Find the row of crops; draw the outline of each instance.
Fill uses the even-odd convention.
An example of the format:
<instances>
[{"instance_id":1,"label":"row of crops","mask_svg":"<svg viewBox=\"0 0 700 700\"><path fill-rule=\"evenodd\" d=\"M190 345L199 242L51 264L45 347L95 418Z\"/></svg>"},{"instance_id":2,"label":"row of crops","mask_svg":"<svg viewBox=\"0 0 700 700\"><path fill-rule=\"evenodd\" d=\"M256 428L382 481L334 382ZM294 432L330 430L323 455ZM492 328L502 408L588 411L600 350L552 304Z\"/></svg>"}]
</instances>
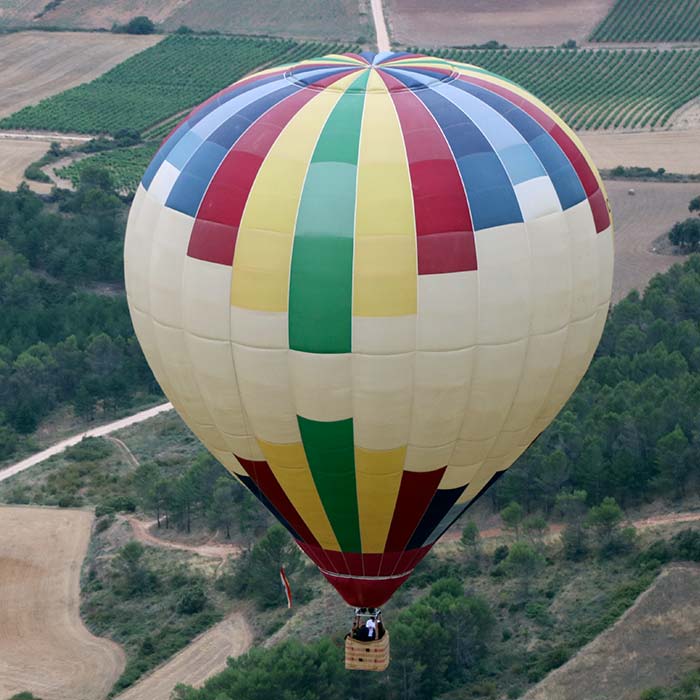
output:
<instances>
[{"instance_id":1,"label":"row of crops","mask_svg":"<svg viewBox=\"0 0 700 700\"><path fill-rule=\"evenodd\" d=\"M581 129L595 129L649 127L663 127L678 108L700 95L700 49L653 50L641 49L616 50L608 49L576 50L550 49L478 50L443 49L425 50L410 49L480 66L522 85L555 110L573 127Z\"/></svg>"},{"instance_id":2,"label":"row of crops","mask_svg":"<svg viewBox=\"0 0 700 700\"><path fill-rule=\"evenodd\" d=\"M74 162L56 171L59 177L70 180L75 188L80 185L80 175L84 168L90 166L97 166L106 170L110 173L115 188L125 193L135 191L141 178L157 149L157 144L151 143L139 147L126 148L103 152Z\"/></svg>"},{"instance_id":3,"label":"row of crops","mask_svg":"<svg viewBox=\"0 0 700 700\"><path fill-rule=\"evenodd\" d=\"M303 42L293 40L238 37L171 35L156 45L128 59L95 80L41 101L38 105L27 107L0 121L2 128L39 129L85 133L113 133L125 127L141 131L199 103L214 93L257 68L281 63L285 63L330 53L357 50L354 44Z\"/></svg>"},{"instance_id":4,"label":"row of crops","mask_svg":"<svg viewBox=\"0 0 700 700\"><path fill-rule=\"evenodd\" d=\"M700 0L617 0L609 13L591 35L591 40L601 42L660 42L683 41L700 41Z\"/></svg>"}]
</instances>

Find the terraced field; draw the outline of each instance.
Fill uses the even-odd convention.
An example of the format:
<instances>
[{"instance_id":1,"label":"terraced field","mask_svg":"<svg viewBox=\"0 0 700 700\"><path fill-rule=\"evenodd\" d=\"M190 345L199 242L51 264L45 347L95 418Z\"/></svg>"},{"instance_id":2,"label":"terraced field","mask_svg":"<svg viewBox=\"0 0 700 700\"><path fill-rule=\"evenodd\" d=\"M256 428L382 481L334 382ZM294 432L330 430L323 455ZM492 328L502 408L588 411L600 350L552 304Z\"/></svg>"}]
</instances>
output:
<instances>
[{"instance_id":1,"label":"terraced field","mask_svg":"<svg viewBox=\"0 0 700 700\"><path fill-rule=\"evenodd\" d=\"M590 37L592 41L607 42L689 42L700 41L700 0L625 0L617 0L610 12L596 28Z\"/></svg>"},{"instance_id":2,"label":"terraced field","mask_svg":"<svg viewBox=\"0 0 700 700\"><path fill-rule=\"evenodd\" d=\"M582 50L549 49L478 50L442 49L410 49L476 65L508 78L528 89L556 111L575 129L594 129L663 127L677 109L700 95L700 49L662 51L643 49L615 50L604 49Z\"/></svg>"},{"instance_id":3,"label":"terraced field","mask_svg":"<svg viewBox=\"0 0 700 700\"><path fill-rule=\"evenodd\" d=\"M0 121L0 128L49 130L85 133L113 133L123 128L142 130L194 105L259 67L284 63L329 53L353 50L357 46L332 42L321 43L290 40L238 37L171 35L160 43L130 58L97 79L42 101L38 105L27 107Z\"/></svg>"}]
</instances>

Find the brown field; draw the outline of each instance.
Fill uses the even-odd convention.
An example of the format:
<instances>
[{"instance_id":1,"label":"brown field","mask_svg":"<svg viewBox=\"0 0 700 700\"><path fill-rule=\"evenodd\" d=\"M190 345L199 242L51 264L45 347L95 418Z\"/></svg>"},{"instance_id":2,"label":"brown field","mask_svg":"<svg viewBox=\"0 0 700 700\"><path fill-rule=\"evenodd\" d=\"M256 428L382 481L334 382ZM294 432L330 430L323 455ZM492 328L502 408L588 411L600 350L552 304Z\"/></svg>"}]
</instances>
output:
<instances>
[{"instance_id":1,"label":"brown field","mask_svg":"<svg viewBox=\"0 0 700 700\"><path fill-rule=\"evenodd\" d=\"M6 116L27 105L37 103L44 98L95 78L123 61L130 56L160 41L161 36L140 36L69 32L43 32L29 31L0 36L0 116ZM0 20L4 17L0 9Z\"/></svg>"},{"instance_id":2,"label":"brown field","mask_svg":"<svg viewBox=\"0 0 700 700\"><path fill-rule=\"evenodd\" d=\"M613 302L619 301L633 289L643 290L654 275L665 271L675 263L684 261L682 256L661 255L651 251L655 240L668 231L675 222L689 217L688 206L690 199L700 193L700 183L663 183L624 181L606 181L606 185L612 208L615 227L615 266L613 284ZM636 191L634 197L627 194L630 187Z\"/></svg>"},{"instance_id":3,"label":"brown field","mask_svg":"<svg viewBox=\"0 0 700 700\"><path fill-rule=\"evenodd\" d=\"M43 156L49 148L50 143L35 140L0 139L0 189L14 191L23 178L24 171L28 165ZM33 183L31 188L39 192L49 192L52 187L49 183Z\"/></svg>"},{"instance_id":4,"label":"brown field","mask_svg":"<svg viewBox=\"0 0 700 700\"><path fill-rule=\"evenodd\" d=\"M598 167L605 169L613 168L617 165L651 167L655 169L662 167L669 172L692 174L700 172L700 125L695 127L681 130L649 132L622 132L582 131L578 134Z\"/></svg>"},{"instance_id":5,"label":"brown field","mask_svg":"<svg viewBox=\"0 0 700 700\"><path fill-rule=\"evenodd\" d=\"M121 648L112 642L94 636L85 628L79 615L80 569L87 550L93 517L92 512L25 507L1 507L0 512L0 588L2 592L0 608L0 697L5 698L27 689L44 700L99 700L106 695L124 668L125 658Z\"/></svg>"},{"instance_id":6,"label":"brown field","mask_svg":"<svg viewBox=\"0 0 700 700\"><path fill-rule=\"evenodd\" d=\"M582 649L565 665L551 673L524 696L522 700L638 700L642 691L652 686L672 684L700 664L700 598L697 594L700 589L700 567L687 564L668 567L617 623Z\"/></svg>"},{"instance_id":7,"label":"brown field","mask_svg":"<svg viewBox=\"0 0 700 700\"><path fill-rule=\"evenodd\" d=\"M33 18L46 4L45 0L0 0L0 22L25 26L29 24L96 29L109 29L115 23L125 23L134 16L146 15L169 31L183 24L195 29L212 29L232 33L273 34L306 38L356 40L359 36L372 37L373 31L369 11L369 0L309 0L301 4L295 0L238 0L234 6L225 0L109 0L97 3L92 0L65 0L57 7L38 19Z\"/></svg>"},{"instance_id":8,"label":"brown field","mask_svg":"<svg viewBox=\"0 0 700 700\"><path fill-rule=\"evenodd\" d=\"M596 24L606 15L613 0L435 0L427 4L424 0L385 0L385 12L388 18L390 35L394 43L426 47L450 45L459 46L484 43L493 40L512 46L539 46L558 45L571 38L580 42L586 39Z\"/></svg>"},{"instance_id":9,"label":"brown field","mask_svg":"<svg viewBox=\"0 0 700 700\"><path fill-rule=\"evenodd\" d=\"M236 657L246 652L252 644L252 633L242 613L235 612L211 629L200 636L175 656L121 695L117 696L117 700L169 700L173 689L179 682L197 687L203 684L206 679L226 668L227 657Z\"/></svg>"}]
</instances>

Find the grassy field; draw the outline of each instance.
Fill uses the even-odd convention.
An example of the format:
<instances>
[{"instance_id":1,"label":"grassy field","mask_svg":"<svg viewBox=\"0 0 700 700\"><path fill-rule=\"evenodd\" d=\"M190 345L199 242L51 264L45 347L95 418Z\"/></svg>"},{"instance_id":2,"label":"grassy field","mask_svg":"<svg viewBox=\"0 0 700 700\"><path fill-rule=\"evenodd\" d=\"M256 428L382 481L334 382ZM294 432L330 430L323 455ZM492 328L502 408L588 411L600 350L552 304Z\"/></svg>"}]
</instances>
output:
<instances>
[{"instance_id":1,"label":"grassy field","mask_svg":"<svg viewBox=\"0 0 700 700\"><path fill-rule=\"evenodd\" d=\"M700 0L645 0L641 3L637 0L617 0L611 11L592 33L591 40L601 42L681 42L700 41Z\"/></svg>"},{"instance_id":2,"label":"grassy field","mask_svg":"<svg viewBox=\"0 0 700 700\"><path fill-rule=\"evenodd\" d=\"M420 53L431 53L449 59L475 64L508 78L528 89L557 112L574 128L591 129L663 127L676 110L700 94L700 50L587 50L541 49L497 50L420 49ZM683 80L676 79L682 74Z\"/></svg>"},{"instance_id":3,"label":"grassy field","mask_svg":"<svg viewBox=\"0 0 700 700\"><path fill-rule=\"evenodd\" d=\"M158 147L158 143L150 143L143 146L108 151L83 159L76 161L65 167L58 169L56 172L59 177L69 179L76 188L80 182L80 174L86 166L97 166L105 169L111 174L114 187L123 192L135 192L142 176Z\"/></svg>"},{"instance_id":4,"label":"grassy field","mask_svg":"<svg viewBox=\"0 0 700 700\"><path fill-rule=\"evenodd\" d=\"M356 48L352 45L241 37L203 37L184 35L171 35L160 43L130 58L90 83L84 84L42 101L38 105L27 107L0 121L0 128L37 129L86 133L113 133L126 127L141 131L199 103L219 90L258 68Z\"/></svg>"}]
</instances>

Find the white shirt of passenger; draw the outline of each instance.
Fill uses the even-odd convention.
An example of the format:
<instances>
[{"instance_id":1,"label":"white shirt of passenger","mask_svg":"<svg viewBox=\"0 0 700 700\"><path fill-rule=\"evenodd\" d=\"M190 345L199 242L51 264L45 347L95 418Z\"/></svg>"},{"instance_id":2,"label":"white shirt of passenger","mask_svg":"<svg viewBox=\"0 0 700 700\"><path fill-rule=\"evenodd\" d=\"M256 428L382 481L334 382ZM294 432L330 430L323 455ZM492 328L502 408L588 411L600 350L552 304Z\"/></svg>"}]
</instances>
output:
<instances>
[{"instance_id":1,"label":"white shirt of passenger","mask_svg":"<svg viewBox=\"0 0 700 700\"><path fill-rule=\"evenodd\" d=\"M374 620L370 618L366 621L365 625L368 631L368 636L371 640L373 638L375 634L376 624Z\"/></svg>"}]
</instances>

